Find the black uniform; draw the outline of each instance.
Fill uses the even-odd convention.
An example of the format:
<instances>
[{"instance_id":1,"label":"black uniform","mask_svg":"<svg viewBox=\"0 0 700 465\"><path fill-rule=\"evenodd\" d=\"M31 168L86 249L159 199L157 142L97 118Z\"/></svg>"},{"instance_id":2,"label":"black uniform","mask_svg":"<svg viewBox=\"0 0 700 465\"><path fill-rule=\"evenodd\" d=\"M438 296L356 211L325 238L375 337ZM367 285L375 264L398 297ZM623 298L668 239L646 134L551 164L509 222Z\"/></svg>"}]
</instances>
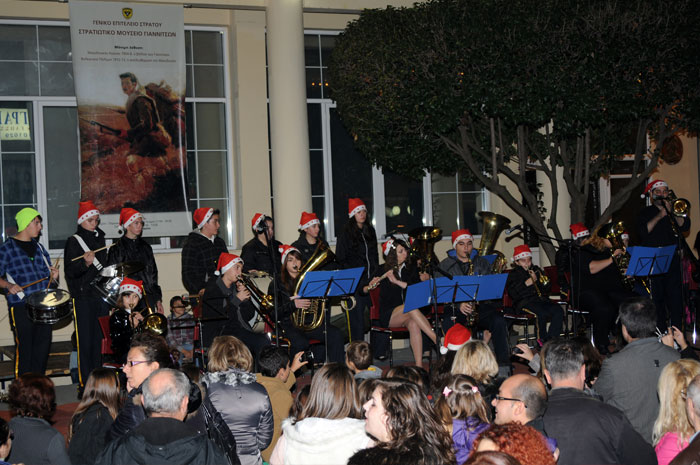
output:
<instances>
[{"instance_id":1,"label":"black uniform","mask_svg":"<svg viewBox=\"0 0 700 465\"><path fill-rule=\"evenodd\" d=\"M190 233L182 250L181 259L181 271L183 284L189 293L193 295L197 294L200 290L205 288L207 282L213 278L217 265L219 257L222 253L228 252L225 242L216 235L213 241L202 234L198 230Z\"/></svg>"},{"instance_id":2,"label":"black uniform","mask_svg":"<svg viewBox=\"0 0 700 465\"><path fill-rule=\"evenodd\" d=\"M124 235L109 249L108 260L108 265L134 261L141 262L145 268L137 273L130 274L129 277L133 279L143 281L144 297L139 303L138 309L145 307L146 298L151 309L156 310L156 302L162 301L162 292L158 282L158 271L151 246L140 237L133 239L129 239Z\"/></svg>"},{"instance_id":3,"label":"black uniform","mask_svg":"<svg viewBox=\"0 0 700 465\"><path fill-rule=\"evenodd\" d=\"M545 341L559 336L562 330L563 324L563 310L559 305L549 300L548 295L549 289L540 289L543 295L539 297L535 289L535 285L528 286L524 283L530 278L529 272L520 266L517 266L509 273L506 284L506 288L508 293L513 300L515 309L519 311L524 308L536 314L538 323L538 337ZM551 320L549 331L547 331L547 321ZM544 272L535 267L540 273ZM540 283L536 284L541 287Z\"/></svg>"},{"instance_id":4,"label":"black uniform","mask_svg":"<svg viewBox=\"0 0 700 465\"><path fill-rule=\"evenodd\" d=\"M271 275L273 274L273 264L270 257L268 246L264 244L255 236L245 244L241 251L241 257L243 260L243 271L248 272L251 270L263 271ZM281 255L278 248L282 245L279 241L273 239L272 245L274 258L274 267L276 272L279 273L281 269Z\"/></svg>"}]
</instances>

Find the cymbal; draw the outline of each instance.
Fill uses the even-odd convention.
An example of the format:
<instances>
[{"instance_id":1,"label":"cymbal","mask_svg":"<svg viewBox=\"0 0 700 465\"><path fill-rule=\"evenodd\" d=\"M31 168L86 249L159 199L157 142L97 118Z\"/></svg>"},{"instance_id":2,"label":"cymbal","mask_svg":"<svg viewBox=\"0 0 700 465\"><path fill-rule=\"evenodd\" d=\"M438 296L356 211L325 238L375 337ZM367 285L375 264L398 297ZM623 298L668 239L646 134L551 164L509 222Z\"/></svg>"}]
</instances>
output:
<instances>
[{"instance_id":1,"label":"cymbal","mask_svg":"<svg viewBox=\"0 0 700 465\"><path fill-rule=\"evenodd\" d=\"M115 270L117 275L122 276L126 276L131 274L136 273L144 269L144 264L139 261L132 261L128 262L124 262L114 265Z\"/></svg>"},{"instance_id":2,"label":"cymbal","mask_svg":"<svg viewBox=\"0 0 700 465\"><path fill-rule=\"evenodd\" d=\"M436 242L440 240L442 236L442 229L431 226L425 226L423 227L416 228L409 232L408 235L416 240L425 240L431 242Z\"/></svg>"}]
</instances>

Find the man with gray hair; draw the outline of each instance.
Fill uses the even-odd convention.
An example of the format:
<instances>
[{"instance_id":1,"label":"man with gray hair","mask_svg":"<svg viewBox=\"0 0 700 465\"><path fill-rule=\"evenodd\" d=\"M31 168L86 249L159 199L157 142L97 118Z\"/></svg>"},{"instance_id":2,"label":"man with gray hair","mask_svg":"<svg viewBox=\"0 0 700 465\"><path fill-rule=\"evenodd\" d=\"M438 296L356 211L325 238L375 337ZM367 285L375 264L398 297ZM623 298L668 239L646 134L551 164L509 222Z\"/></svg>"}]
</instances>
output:
<instances>
[{"instance_id":1,"label":"man with gray hair","mask_svg":"<svg viewBox=\"0 0 700 465\"><path fill-rule=\"evenodd\" d=\"M141 464L147 465L162 464L174 465L181 464L192 464L215 465L228 463L226 457L207 437L185 423L189 398L190 382L185 374L176 370L164 368L154 371L142 384L143 406L149 416L141 424L122 437L110 443L100 456L97 463L102 465Z\"/></svg>"},{"instance_id":2,"label":"man with gray hair","mask_svg":"<svg viewBox=\"0 0 700 465\"><path fill-rule=\"evenodd\" d=\"M680 452L670 463L670 465L696 465L700 463L700 439L698 439L700 431L700 375L697 375L691 382L686 390L685 399L685 405L687 416L696 433L690 438L688 447Z\"/></svg>"},{"instance_id":3,"label":"man with gray hair","mask_svg":"<svg viewBox=\"0 0 700 465\"><path fill-rule=\"evenodd\" d=\"M558 465L620 464L629 465L655 465L657 460L654 450L634 429L625 416L620 410L591 397L583 392L586 374L582 347L575 340L553 340L543 346L544 358L544 373L548 383L552 386L543 420L548 435L556 440L560 451Z\"/></svg>"}]
</instances>

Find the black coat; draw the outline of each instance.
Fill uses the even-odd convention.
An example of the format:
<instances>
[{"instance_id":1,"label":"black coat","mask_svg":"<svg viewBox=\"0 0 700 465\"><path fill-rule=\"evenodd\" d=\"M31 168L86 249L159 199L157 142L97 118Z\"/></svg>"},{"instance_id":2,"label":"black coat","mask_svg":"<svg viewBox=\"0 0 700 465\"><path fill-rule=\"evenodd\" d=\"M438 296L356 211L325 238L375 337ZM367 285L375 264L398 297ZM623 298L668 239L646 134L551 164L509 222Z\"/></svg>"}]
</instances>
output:
<instances>
[{"instance_id":1,"label":"black coat","mask_svg":"<svg viewBox=\"0 0 700 465\"><path fill-rule=\"evenodd\" d=\"M72 420L73 434L68 447L68 452L72 465L77 465L94 464L98 456L103 450L107 443L107 435L114 420L109 413L108 409L99 403L95 403L86 410Z\"/></svg>"},{"instance_id":2,"label":"black coat","mask_svg":"<svg viewBox=\"0 0 700 465\"><path fill-rule=\"evenodd\" d=\"M243 262L243 271L248 272L251 270L263 271L271 275L273 274L273 263L270 258L269 247L255 237L242 246L241 255ZM281 255L278 248L282 245L279 241L273 239L272 246L273 250L275 271L279 273L281 269Z\"/></svg>"},{"instance_id":3,"label":"black coat","mask_svg":"<svg viewBox=\"0 0 700 465\"><path fill-rule=\"evenodd\" d=\"M145 411L141 405L135 404L133 400L135 396L141 393L140 388L135 388L129 393L123 406L113 423L107 436L107 441L112 441L123 436L133 429L140 425L146 418Z\"/></svg>"},{"instance_id":4,"label":"black coat","mask_svg":"<svg viewBox=\"0 0 700 465\"><path fill-rule=\"evenodd\" d=\"M71 236L66 241L64 252L65 271L66 281L71 295L76 296L85 294L92 295L97 295L90 284L100 271L95 264L87 266L83 259L73 261L73 258L77 257L85 253L75 237ZM96 250L105 246L105 235L102 230L98 228L92 233L79 225L76 234L82 238L90 250ZM106 266L108 259L106 249L96 253L96 258L100 263L102 267Z\"/></svg>"},{"instance_id":5,"label":"black coat","mask_svg":"<svg viewBox=\"0 0 700 465\"><path fill-rule=\"evenodd\" d=\"M377 271L379 267L378 250L376 233L374 229L370 224L366 223L362 231L345 228L338 236L336 247L336 256L341 269L347 269L360 267L364 267L365 270L358 286L359 289L366 285ZM350 228L355 227L351 222Z\"/></svg>"},{"instance_id":6,"label":"black coat","mask_svg":"<svg viewBox=\"0 0 700 465\"><path fill-rule=\"evenodd\" d=\"M243 302L238 299L235 283L227 289L220 277L208 282L202 300L202 318L209 321L203 324L202 343L209 348L215 337L223 333L224 328L231 329L226 334L242 329L252 331L248 322L251 318L254 311L249 299Z\"/></svg>"},{"instance_id":7,"label":"black coat","mask_svg":"<svg viewBox=\"0 0 700 465\"><path fill-rule=\"evenodd\" d=\"M348 465L416 465L445 465L436 454L432 454L430 448L422 448L415 442L407 442L408 449L403 451L399 451L395 449L389 449L377 446L361 450L355 453L348 461Z\"/></svg>"},{"instance_id":8,"label":"black coat","mask_svg":"<svg viewBox=\"0 0 700 465\"><path fill-rule=\"evenodd\" d=\"M143 281L145 294L152 302L162 301L162 292L158 282L158 269L154 257L152 247L140 237L133 239L129 239L124 235L109 249L108 260L108 265L116 264L133 261L140 262L144 265L144 269L137 273L129 274L130 278Z\"/></svg>"},{"instance_id":9,"label":"black coat","mask_svg":"<svg viewBox=\"0 0 700 465\"><path fill-rule=\"evenodd\" d=\"M198 231L195 231L190 233L183 247L181 257L181 272L183 284L190 294L197 294L200 290L205 288L206 283L211 279L215 277L214 273L217 267L218 260L220 255L228 251L225 242L216 235L213 242Z\"/></svg>"}]
</instances>

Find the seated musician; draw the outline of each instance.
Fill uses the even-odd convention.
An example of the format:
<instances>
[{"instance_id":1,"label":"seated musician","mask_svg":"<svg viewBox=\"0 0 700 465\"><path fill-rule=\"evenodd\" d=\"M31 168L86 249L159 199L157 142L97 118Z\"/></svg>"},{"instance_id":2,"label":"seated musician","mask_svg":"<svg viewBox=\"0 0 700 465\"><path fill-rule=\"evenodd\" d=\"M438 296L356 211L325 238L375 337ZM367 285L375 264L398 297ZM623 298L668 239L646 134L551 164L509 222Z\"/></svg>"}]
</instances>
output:
<instances>
[{"instance_id":1,"label":"seated musician","mask_svg":"<svg viewBox=\"0 0 700 465\"><path fill-rule=\"evenodd\" d=\"M310 339L316 339L324 342L324 329L327 323L328 334L327 335L328 345L327 349L329 361L342 363L344 359L344 343L342 334L339 329L332 325L327 321L322 322L317 328L307 330L296 327L291 316L300 309L308 309L313 305L317 304L320 312L321 301L299 297L293 294L302 265L300 252L295 248L288 245L282 245L280 249L282 268L277 280L277 299L280 336L289 339L291 346L290 352L295 354L308 348ZM322 346L314 346L314 357L317 362L325 359L325 352ZM331 309L326 304L324 319L329 318ZM274 283L270 283L268 294L274 294Z\"/></svg>"},{"instance_id":2,"label":"seated musician","mask_svg":"<svg viewBox=\"0 0 700 465\"><path fill-rule=\"evenodd\" d=\"M532 253L526 244L515 247L513 258L514 267L507 277L506 290L512 299L515 310L520 310L524 308L536 315L538 323L538 340L543 343L560 335L563 325L563 310L559 305L549 300L549 291L551 287L551 282L545 287L540 280L540 276L545 276L543 270L532 264ZM548 331L547 329L547 321L552 321Z\"/></svg>"},{"instance_id":3,"label":"seated musician","mask_svg":"<svg viewBox=\"0 0 700 465\"><path fill-rule=\"evenodd\" d=\"M252 230L254 237L243 245L241 252L241 257L244 263L243 271L247 273L253 271L264 272L273 275L273 271L279 273L280 269L280 255L279 248L282 244L274 238L274 224L272 218L262 213L256 213L251 222ZM270 242L272 250L268 247ZM271 258L271 253L274 258Z\"/></svg>"},{"instance_id":4,"label":"seated musician","mask_svg":"<svg viewBox=\"0 0 700 465\"><path fill-rule=\"evenodd\" d=\"M455 254L446 258L440 262L439 266L442 270L455 276L492 274L492 267L484 257L476 256L471 258L473 247L473 237L468 229L461 229L453 232L451 236ZM477 306L477 314L476 329L490 332L496 358L501 367L510 367L510 354L508 342L508 331L506 322L500 310L500 302L482 301ZM469 317L474 310L473 304L469 302L460 302L453 305L445 305L445 311L443 319L443 328L445 332L457 322L467 327L473 319Z\"/></svg>"},{"instance_id":5,"label":"seated musician","mask_svg":"<svg viewBox=\"0 0 700 465\"><path fill-rule=\"evenodd\" d=\"M315 213L302 212L299 227L300 234L298 239L292 243L292 247L296 248L300 253L302 257L302 265L308 262L308 261L312 256L318 245L319 241L325 245L325 241L320 236L320 221Z\"/></svg>"},{"instance_id":6,"label":"seated musician","mask_svg":"<svg viewBox=\"0 0 700 465\"><path fill-rule=\"evenodd\" d=\"M367 292L379 283L380 313L380 324L385 327L406 327L409 332L410 344L416 366L422 366L423 350L423 333L436 345L437 343L436 335L430 323L420 309L417 309L404 313L404 303L407 287L420 281L417 268L407 266L408 252L408 245L403 241L392 237L382 244L382 250L385 261L384 266L380 268L381 276L373 278L368 285L364 286L363 291Z\"/></svg>"},{"instance_id":7,"label":"seated musician","mask_svg":"<svg viewBox=\"0 0 700 465\"><path fill-rule=\"evenodd\" d=\"M246 317L241 314L241 306L250 300L250 292L239 280L244 264L242 259L234 254L222 253L219 258L215 273L218 277L208 283L202 298L202 342L205 347L209 347L216 336L223 335L229 335L234 336L244 342L256 359L262 349L271 343L265 335L254 333L251 328Z\"/></svg>"},{"instance_id":8,"label":"seated musician","mask_svg":"<svg viewBox=\"0 0 700 465\"><path fill-rule=\"evenodd\" d=\"M112 340L112 348L118 361L124 364L135 329L144 319L142 314L135 310L143 296L143 282L125 276L120 285L116 308L114 308L110 319L110 336Z\"/></svg>"}]
</instances>

